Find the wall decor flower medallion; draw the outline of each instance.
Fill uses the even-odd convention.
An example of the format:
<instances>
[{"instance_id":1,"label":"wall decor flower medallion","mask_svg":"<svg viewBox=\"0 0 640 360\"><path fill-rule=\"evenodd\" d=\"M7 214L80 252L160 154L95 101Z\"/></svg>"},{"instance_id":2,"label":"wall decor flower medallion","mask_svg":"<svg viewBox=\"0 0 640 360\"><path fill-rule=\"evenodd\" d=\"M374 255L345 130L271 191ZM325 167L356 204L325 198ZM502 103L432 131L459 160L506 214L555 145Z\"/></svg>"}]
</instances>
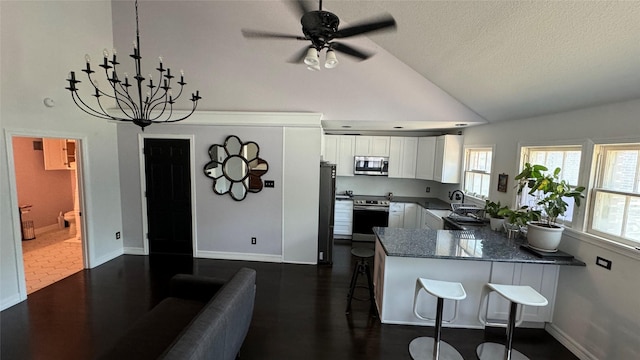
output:
<instances>
[{"instance_id":1,"label":"wall decor flower medallion","mask_svg":"<svg viewBox=\"0 0 640 360\"><path fill-rule=\"evenodd\" d=\"M204 166L204 172L206 176L213 179L213 192L219 195L229 194L235 200L239 201L244 200L248 192L256 193L261 191L263 187L263 182L261 178L268 170L268 163L259 157L259 148L258 144L252 141L243 143L235 134L227 137L223 145L215 144L210 146L208 151L211 161Z\"/></svg>"}]
</instances>

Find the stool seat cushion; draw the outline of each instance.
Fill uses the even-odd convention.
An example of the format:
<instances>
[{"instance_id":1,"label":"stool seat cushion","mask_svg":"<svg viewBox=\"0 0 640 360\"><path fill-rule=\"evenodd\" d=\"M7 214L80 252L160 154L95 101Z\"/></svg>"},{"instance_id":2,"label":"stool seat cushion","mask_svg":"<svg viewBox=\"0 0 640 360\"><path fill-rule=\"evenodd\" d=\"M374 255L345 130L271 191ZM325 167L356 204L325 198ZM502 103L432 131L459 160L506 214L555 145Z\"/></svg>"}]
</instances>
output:
<instances>
[{"instance_id":1,"label":"stool seat cushion","mask_svg":"<svg viewBox=\"0 0 640 360\"><path fill-rule=\"evenodd\" d=\"M428 279L426 278L419 278L418 281L424 290L430 294L436 297L444 299L457 300L461 300L466 298L466 293L461 283L457 282L452 282Z\"/></svg>"},{"instance_id":2,"label":"stool seat cushion","mask_svg":"<svg viewBox=\"0 0 640 360\"><path fill-rule=\"evenodd\" d=\"M547 299L529 286L496 284L488 283L487 286L511 302L529 306L546 306L548 303Z\"/></svg>"},{"instance_id":3,"label":"stool seat cushion","mask_svg":"<svg viewBox=\"0 0 640 360\"><path fill-rule=\"evenodd\" d=\"M352 255L362 258L369 258L374 256L375 254L374 250L368 248L364 248L358 247L357 248L353 248L351 251Z\"/></svg>"}]
</instances>

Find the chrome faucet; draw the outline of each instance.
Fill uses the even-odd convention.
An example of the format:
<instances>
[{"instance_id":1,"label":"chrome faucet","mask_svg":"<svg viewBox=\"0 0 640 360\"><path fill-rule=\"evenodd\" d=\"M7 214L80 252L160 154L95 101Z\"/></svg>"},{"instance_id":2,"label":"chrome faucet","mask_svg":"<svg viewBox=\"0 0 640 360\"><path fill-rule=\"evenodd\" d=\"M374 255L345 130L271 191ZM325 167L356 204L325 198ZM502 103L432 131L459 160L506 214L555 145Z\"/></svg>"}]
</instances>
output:
<instances>
[{"instance_id":1,"label":"chrome faucet","mask_svg":"<svg viewBox=\"0 0 640 360\"><path fill-rule=\"evenodd\" d=\"M461 190L456 190L452 192L451 192L449 196L450 200L453 200L455 196L455 200L460 200L461 198L461 203L464 203L464 198L465 196L463 191Z\"/></svg>"}]
</instances>

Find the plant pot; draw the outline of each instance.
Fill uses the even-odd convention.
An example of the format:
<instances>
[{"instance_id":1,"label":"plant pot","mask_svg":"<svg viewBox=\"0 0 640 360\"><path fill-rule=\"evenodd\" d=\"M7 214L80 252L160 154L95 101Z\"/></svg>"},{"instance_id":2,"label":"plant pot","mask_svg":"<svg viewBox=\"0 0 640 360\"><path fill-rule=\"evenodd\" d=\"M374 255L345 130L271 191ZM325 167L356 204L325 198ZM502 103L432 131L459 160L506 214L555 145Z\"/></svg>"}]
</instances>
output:
<instances>
[{"instance_id":1,"label":"plant pot","mask_svg":"<svg viewBox=\"0 0 640 360\"><path fill-rule=\"evenodd\" d=\"M490 226L491 230L498 231L502 231L504 224L505 219L503 218L498 218L490 217Z\"/></svg>"},{"instance_id":2,"label":"plant pot","mask_svg":"<svg viewBox=\"0 0 640 360\"><path fill-rule=\"evenodd\" d=\"M560 242L564 228L559 226L555 226L549 227L546 223L530 222L527 228L527 239L529 246L537 250L549 252L556 252Z\"/></svg>"}]
</instances>

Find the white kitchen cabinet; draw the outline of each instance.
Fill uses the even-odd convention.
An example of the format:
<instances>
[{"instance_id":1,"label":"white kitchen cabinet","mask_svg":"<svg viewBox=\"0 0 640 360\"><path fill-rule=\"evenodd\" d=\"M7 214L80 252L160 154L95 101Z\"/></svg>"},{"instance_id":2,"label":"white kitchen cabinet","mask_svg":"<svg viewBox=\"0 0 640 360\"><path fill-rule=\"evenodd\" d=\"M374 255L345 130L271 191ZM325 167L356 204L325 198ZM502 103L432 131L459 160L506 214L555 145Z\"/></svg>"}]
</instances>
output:
<instances>
[{"instance_id":1,"label":"white kitchen cabinet","mask_svg":"<svg viewBox=\"0 0 640 360\"><path fill-rule=\"evenodd\" d=\"M75 169L76 162L75 161L75 140L71 140L58 138L43 138L43 146L44 166L45 170L68 170Z\"/></svg>"},{"instance_id":2,"label":"white kitchen cabinet","mask_svg":"<svg viewBox=\"0 0 640 360\"><path fill-rule=\"evenodd\" d=\"M334 237L340 238L343 237L348 237L352 236L353 226L353 200L341 199L335 201L334 220Z\"/></svg>"},{"instance_id":3,"label":"white kitchen cabinet","mask_svg":"<svg viewBox=\"0 0 640 360\"><path fill-rule=\"evenodd\" d=\"M388 178L416 178L416 163L417 159L418 137L391 137L389 151L389 169Z\"/></svg>"},{"instance_id":4,"label":"white kitchen cabinet","mask_svg":"<svg viewBox=\"0 0 640 360\"><path fill-rule=\"evenodd\" d=\"M436 137L420 137L418 140L417 159L416 166L416 178L426 180L433 180L434 178L435 151L436 147Z\"/></svg>"},{"instance_id":5,"label":"white kitchen cabinet","mask_svg":"<svg viewBox=\"0 0 640 360\"><path fill-rule=\"evenodd\" d=\"M460 178L462 155L463 137L459 135L443 135L436 138L435 158L434 169L434 180L443 183L460 183Z\"/></svg>"},{"instance_id":6,"label":"white kitchen cabinet","mask_svg":"<svg viewBox=\"0 0 640 360\"><path fill-rule=\"evenodd\" d=\"M552 321L559 270L559 265L511 263L506 263L494 262L490 281L494 283L516 285L526 285L530 286L537 291L548 300L549 304L543 307L524 306L524 321L543 323ZM494 320L500 320L504 323L508 318L510 302L502 297L492 292L489 297L487 312L487 317L489 321Z\"/></svg>"},{"instance_id":7,"label":"white kitchen cabinet","mask_svg":"<svg viewBox=\"0 0 640 360\"><path fill-rule=\"evenodd\" d=\"M420 211L421 207L414 203L409 203L391 202L389 209L389 223L388 227L395 228L409 228L414 229L419 228L420 224L421 213Z\"/></svg>"},{"instance_id":8,"label":"white kitchen cabinet","mask_svg":"<svg viewBox=\"0 0 640 360\"><path fill-rule=\"evenodd\" d=\"M389 157L390 136L355 136L355 156L382 156Z\"/></svg>"},{"instance_id":9,"label":"white kitchen cabinet","mask_svg":"<svg viewBox=\"0 0 640 360\"><path fill-rule=\"evenodd\" d=\"M420 209L422 209L420 206L414 203L405 203L404 212L403 227L405 228L416 229L420 227L420 223L421 213Z\"/></svg>"},{"instance_id":10,"label":"white kitchen cabinet","mask_svg":"<svg viewBox=\"0 0 640 360\"><path fill-rule=\"evenodd\" d=\"M402 228L404 225L404 212L405 204L397 202L391 202L389 209L389 216L388 227L393 228Z\"/></svg>"},{"instance_id":11,"label":"white kitchen cabinet","mask_svg":"<svg viewBox=\"0 0 640 360\"><path fill-rule=\"evenodd\" d=\"M336 176L353 176L354 168L355 136L347 135L325 135L325 145L324 160L336 164Z\"/></svg>"},{"instance_id":12,"label":"white kitchen cabinet","mask_svg":"<svg viewBox=\"0 0 640 360\"><path fill-rule=\"evenodd\" d=\"M428 209L422 209L422 213L421 228L425 229L436 230L442 230L444 227L444 223L441 216Z\"/></svg>"}]
</instances>

